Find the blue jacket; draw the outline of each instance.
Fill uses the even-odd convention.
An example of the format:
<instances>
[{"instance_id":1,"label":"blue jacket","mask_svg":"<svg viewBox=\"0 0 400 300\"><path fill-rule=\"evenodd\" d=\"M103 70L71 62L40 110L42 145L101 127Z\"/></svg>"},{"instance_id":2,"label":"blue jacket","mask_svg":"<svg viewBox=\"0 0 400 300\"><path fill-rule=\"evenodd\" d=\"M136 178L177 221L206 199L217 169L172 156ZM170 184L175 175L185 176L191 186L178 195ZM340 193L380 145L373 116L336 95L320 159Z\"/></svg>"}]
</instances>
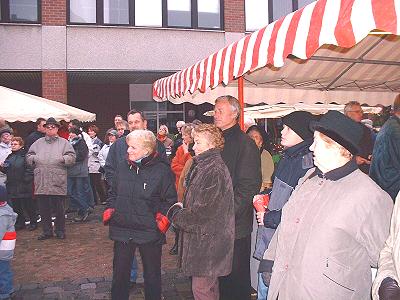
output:
<instances>
[{"instance_id":1,"label":"blue jacket","mask_svg":"<svg viewBox=\"0 0 400 300\"><path fill-rule=\"evenodd\" d=\"M384 190L390 195L393 200L395 199L400 189L400 117L392 116L386 122L377 135L372 157L372 161L370 169L370 177Z\"/></svg>"},{"instance_id":2,"label":"blue jacket","mask_svg":"<svg viewBox=\"0 0 400 300\"><path fill-rule=\"evenodd\" d=\"M290 197L300 178L304 176L307 171L314 166L313 161L312 152L309 150L312 140L307 140L285 150L275 172L274 180L269 202L268 207L269 212L264 215L264 226L259 226L257 233L257 239L254 257L261 260L265 251L269 244L275 231L279 224L281 219L281 210Z\"/></svg>"}]
</instances>

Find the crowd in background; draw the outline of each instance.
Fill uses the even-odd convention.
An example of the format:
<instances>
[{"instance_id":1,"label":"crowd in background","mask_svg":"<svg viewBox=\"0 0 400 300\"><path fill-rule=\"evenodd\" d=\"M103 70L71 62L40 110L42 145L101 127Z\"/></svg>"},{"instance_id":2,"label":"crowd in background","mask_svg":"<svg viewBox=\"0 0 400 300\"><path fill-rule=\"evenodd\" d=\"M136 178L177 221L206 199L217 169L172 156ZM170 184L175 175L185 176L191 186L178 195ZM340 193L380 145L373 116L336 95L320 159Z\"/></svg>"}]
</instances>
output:
<instances>
[{"instance_id":1,"label":"crowd in background","mask_svg":"<svg viewBox=\"0 0 400 300\"><path fill-rule=\"evenodd\" d=\"M10 261L15 244L14 230L37 230L39 219L42 229L37 240L66 239L65 212L75 213L74 222L86 222L95 205L104 205L103 224L109 226L109 236L114 242L112 299L128 299L130 286L135 284L137 276L136 248L142 257L146 299L161 299L161 248L166 241L165 234L171 225L176 238L168 253L179 256L179 268L192 279L192 289L195 299L251 299L251 276L257 279L257 299L367 299L398 299L400 293L398 271L399 255L397 205L390 225L393 204L400 189L400 95L394 101L393 114L378 133L365 124L361 103L352 100L345 107L344 114L332 110L319 117L303 111L296 111L282 118L281 144L283 149L278 163L274 162L270 137L264 127L250 120L242 131L239 125L240 108L238 100L230 95L216 98L214 110L214 124L203 124L197 120L190 123L178 120L175 134L163 123L155 133L148 130L145 113L135 110L128 111L126 120L120 115L115 116L114 123L102 139L95 123L86 127L76 119L69 122L38 118L34 132L23 138L15 135L12 128L1 119L0 126L0 281L0 296L12 294ZM371 269L379 267L373 287Z\"/></svg>"}]
</instances>

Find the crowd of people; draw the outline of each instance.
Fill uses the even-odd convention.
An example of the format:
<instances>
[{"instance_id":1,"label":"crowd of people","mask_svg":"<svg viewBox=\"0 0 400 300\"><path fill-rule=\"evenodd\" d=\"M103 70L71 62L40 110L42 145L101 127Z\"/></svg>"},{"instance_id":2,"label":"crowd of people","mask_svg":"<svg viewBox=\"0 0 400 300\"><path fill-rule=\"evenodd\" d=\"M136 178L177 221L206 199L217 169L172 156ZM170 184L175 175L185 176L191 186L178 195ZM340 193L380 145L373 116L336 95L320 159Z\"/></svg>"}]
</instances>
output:
<instances>
[{"instance_id":1,"label":"crowd of people","mask_svg":"<svg viewBox=\"0 0 400 300\"><path fill-rule=\"evenodd\" d=\"M284 149L278 164L273 162L270 139L264 127L253 122L246 124L245 132L239 127L240 105L234 96L221 96L215 100L214 124L176 122L177 134L173 135L164 123L155 133L147 129L145 113L135 110L128 111L125 121L121 115L115 116L114 125L106 132L103 142L99 135L99 128L92 123L85 131L79 121L59 122L53 118L39 118L36 123L36 130L24 139L15 135L11 127L0 119L0 299L9 297L12 292L11 260L16 240L15 230L37 230L39 214L42 228L37 240L67 238L65 228L65 212L77 212L73 222L86 222L95 204L104 205L103 224L109 226L109 237L114 243L111 299L128 299L130 286L135 283L137 275L136 248L143 263L145 299L161 299L161 273L162 245L166 243L165 233L171 228L176 237L170 255L178 255L178 264L183 273L191 278L193 295L196 300L249 300L252 290L250 277L257 275L257 299L400 299L399 275L400 253L398 211L399 201L393 206L400 189L400 94L393 104L393 114L377 134L363 123L363 113L361 104L353 100L345 106L344 114L332 110L319 117L303 111L296 111L282 118L281 144ZM372 268L377 268L376 278L372 278Z\"/></svg>"}]
</instances>

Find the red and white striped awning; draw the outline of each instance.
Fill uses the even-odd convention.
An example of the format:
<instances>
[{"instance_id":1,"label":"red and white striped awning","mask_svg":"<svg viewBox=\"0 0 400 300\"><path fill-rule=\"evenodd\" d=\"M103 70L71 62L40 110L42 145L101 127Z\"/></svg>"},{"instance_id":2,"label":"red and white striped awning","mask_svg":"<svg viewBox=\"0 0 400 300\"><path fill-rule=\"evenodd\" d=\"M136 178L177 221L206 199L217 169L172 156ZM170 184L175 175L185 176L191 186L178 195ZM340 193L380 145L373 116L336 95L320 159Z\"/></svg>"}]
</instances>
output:
<instances>
[{"instance_id":1,"label":"red and white striped awning","mask_svg":"<svg viewBox=\"0 0 400 300\"><path fill-rule=\"evenodd\" d=\"M216 99L193 99L198 91L219 94L218 90L237 86L235 79L243 76L247 86L257 89L262 88L270 89L267 96L262 99L247 98L245 89L245 102L250 103L262 102L269 103L277 103L286 90L293 101L301 101L301 97L312 97L316 101L326 101L326 97L336 98L332 96L356 99L355 92L367 93L371 91L379 94L370 97L379 101L383 94L391 102L400 89L400 38L394 35L400 35L400 0L319 0L270 24L209 56L193 65L170 76L157 80L153 85L153 98L157 101L170 101L176 103L187 101L199 103ZM375 29L385 33L381 35L368 35ZM384 51L376 51L384 47ZM277 97L270 98L275 93Z\"/></svg>"}]
</instances>

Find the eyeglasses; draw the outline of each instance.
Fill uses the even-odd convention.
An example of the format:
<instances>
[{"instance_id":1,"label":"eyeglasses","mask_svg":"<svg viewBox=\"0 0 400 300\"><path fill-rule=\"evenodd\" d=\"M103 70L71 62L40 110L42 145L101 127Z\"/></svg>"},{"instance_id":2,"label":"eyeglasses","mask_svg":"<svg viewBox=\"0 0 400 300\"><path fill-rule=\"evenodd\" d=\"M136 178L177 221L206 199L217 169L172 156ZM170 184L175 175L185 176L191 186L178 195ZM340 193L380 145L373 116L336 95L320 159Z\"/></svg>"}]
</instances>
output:
<instances>
[{"instance_id":1,"label":"eyeglasses","mask_svg":"<svg viewBox=\"0 0 400 300\"><path fill-rule=\"evenodd\" d=\"M53 125L46 125L45 127L48 129L53 129L58 127L54 125Z\"/></svg>"}]
</instances>

